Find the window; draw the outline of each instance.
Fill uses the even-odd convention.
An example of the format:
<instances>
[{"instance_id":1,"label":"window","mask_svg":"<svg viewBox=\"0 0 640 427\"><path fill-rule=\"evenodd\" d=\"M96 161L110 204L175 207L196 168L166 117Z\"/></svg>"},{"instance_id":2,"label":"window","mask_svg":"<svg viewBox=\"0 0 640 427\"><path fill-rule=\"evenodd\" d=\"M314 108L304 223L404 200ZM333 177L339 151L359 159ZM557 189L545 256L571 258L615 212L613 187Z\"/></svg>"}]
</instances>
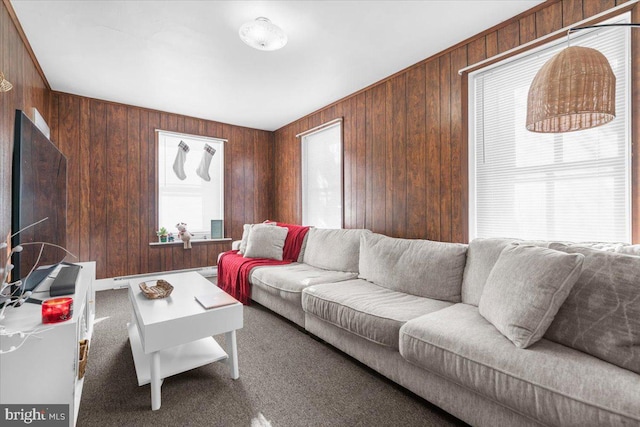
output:
<instances>
[{"instance_id":1,"label":"window","mask_svg":"<svg viewBox=\"0 0 640 427\"><path fill-rule=\"evenodd\" d=\"M187 229L198 238L211 237L212 220L224 221L224 140L162 131L158 131L158 227L164 227L177 236L176 224L183 222L187 224Z\"/></svg>"},{"instance_id":2,"label":"window","mask_svg":"<svg viewBox=\"0 0 640 427\"><path fill-rule=\"evenodd\" d=\"M302 224L325 228L342 228L342 204L343 200L342 183L342 124L340 118L336 123L330 122L317 129L313 129L301 135L302 157Z\"/></svg>"},{"instance_id":3,"label":"window","mask_svg":"<svg viewBox=\"0 0 640 427\"><path fill-rule=\"evenodd\" d=\"M537 134L525 130L527 96L529 87L536 73L549 58L567 45L566 38L520 58L510 59L470 75L469 157L470 161L470 237L515 237L529 239L631 242L630 211L630 156L631 144L629 119L630 113L630 38L628 28L602 28L595 31L583 31L571 37L571 44L595 48L607 57L616 76L616 118L607 125L586 130L561 134ZM629 22L627 17L616 18L616 22Z\"/></svg>"}]
</instances>

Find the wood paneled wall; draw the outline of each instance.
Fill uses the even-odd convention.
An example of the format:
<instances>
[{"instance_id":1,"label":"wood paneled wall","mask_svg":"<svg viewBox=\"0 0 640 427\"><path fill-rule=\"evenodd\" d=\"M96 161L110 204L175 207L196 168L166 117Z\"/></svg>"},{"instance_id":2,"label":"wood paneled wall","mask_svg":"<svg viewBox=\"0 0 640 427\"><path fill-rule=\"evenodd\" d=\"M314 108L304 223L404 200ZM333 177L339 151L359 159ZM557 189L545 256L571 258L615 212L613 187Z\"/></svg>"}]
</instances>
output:
<instances>
[{"instance_id":1,"label":"wood paneled wall","mask_svg":"<svg viewBox=\"0 0 640 427\"><path fill-rule=\"evenodd\" d=\"M68 249L79 255L80 260L97 260L97 277L114 277L133 274L215 265L219 253L230 249L230 243L194 243L192 250L184 250L181 245L150 246L149 242L156 242L157 212L156 188L157 164L156 129L229 139L225 147L225 235L237 240L242 236L242 224L263 221L271 216L271 191L273 156L272 133L72 95L54 92L51 97L51 117L52 139L68 158Z\"/></svg>"},{"instance_id":2,"label":"wood paneled wall","mask_svg":"<svg viewBox=\"0 0 640 427\"><path fill-rule=\"evenodd\" d=\"M6 79L14 85L13 89L8 92L0 92L0 237L0 241L4 241L10 232L11 224L11 178L14 132L15 110L20 109L32 117L31 110L34 106L47 121L49 117L49 101L50 91L47 82L40 74L30 55L30 52L21 39L20 31L14 24L12 17L12 9L7 8L4 0L0 6L0 69L4 74Z\"/></svg>"},{"instance_id":3,"label":"wood paneled wall","mask_svg":"<svg viewBox=\"0 0 640 427\"><path fill-rule=\"evenodd\" d=\"M275 131L275 147L276 169L274 215L278 220L298 223L301 219L300 184L300 146L295 135L335 118L343 117L344 145L344 226L348 228L367 228L390 236L460 242L468 241L467 95L466 76L458 75L458 70L548 34L616 6L616 0L566 0L547 2L504 23L350 96ZM638 146L638 125L639 98L638 57L637 52L634 56L634 147ZM640 196L638 173L640 166L636 155L635 166L635 241L640 243L640 222L638 205ZM635 5L636 22L639 7ZM635 53L639 48L636 37Z\"/></svg>"},{"instance_id":4,"label":"wood paneled wall","mask_svg":"<svg viewBox=\"0 0 640 427\"><path fill-rule=\"evenodd\" d=\"M552 0L479 35L276 131L266 132L66 94L51 92L12 18L12 11L5 0L0 7L0 68L14 85L13 91L0 94L0 233L6 237L10 228L10 179L14 110L37 108L52 128L52 139L69 158L69 249L83 260L97 260L99 277L109 277L214 264L217 254L229 247L228 243L197 243L190 252L178 246L148 246L155 238L156 220L155 179L156 155L155 128L229 139L225 154L225 230L227 237L240 238L243 224L270 218L291 223L301 221L299 140L294 135L333 119L344 117L344 219L346 228L365 227L391 236L463 242L467 240L467 191L466 80L456 73L459 69L505 51L620 4L626 0ZM640 242L640 124L637 112L633 118L634 157L633 172L634 242ZM640 111L640 54L640 31L634 32L633 79L633 110ZM640 7L633 7L634 22L640 21Z\"/></svg>"}]
</instances>

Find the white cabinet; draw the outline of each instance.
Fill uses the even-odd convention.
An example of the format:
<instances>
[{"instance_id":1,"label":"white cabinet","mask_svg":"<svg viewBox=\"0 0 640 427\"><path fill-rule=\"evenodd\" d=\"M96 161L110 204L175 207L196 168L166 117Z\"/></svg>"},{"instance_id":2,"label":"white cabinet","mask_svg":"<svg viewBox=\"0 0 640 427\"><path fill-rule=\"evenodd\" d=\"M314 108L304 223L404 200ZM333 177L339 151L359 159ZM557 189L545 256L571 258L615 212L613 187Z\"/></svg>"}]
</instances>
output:
<instances>
[{"instance_id":1,"label":"white cabinet","mask_svg":"<svg viewBox=\"0 0 640 427\"><path fill-rule=\"evenodd\" d=\"M2 323L8 331L21 331L26 333L39 329L41 332L29 337L23 345L15 351L0 355L0 404L18 404L25 405L25 410L29 410L28 404L36 405L59 404L69 405L69 425L74 426L77 419L84 379L78 379L79 359L79 342L83 339L90 340L93 330L93 323L95 315L95 292L93 286L95 278L95 262L77 263L82 266L76 284L76 291L73 297L73 318L60 323L44 325L41 320L41 305L27 303L18 308L7 308ZM0 336L0 348L5 352L12 346L17 346L24 340L15 334L13 337ZM53 279L48 278L31 297L42 300L50 298L48 289Z\"/></svg>"}]
</instances>

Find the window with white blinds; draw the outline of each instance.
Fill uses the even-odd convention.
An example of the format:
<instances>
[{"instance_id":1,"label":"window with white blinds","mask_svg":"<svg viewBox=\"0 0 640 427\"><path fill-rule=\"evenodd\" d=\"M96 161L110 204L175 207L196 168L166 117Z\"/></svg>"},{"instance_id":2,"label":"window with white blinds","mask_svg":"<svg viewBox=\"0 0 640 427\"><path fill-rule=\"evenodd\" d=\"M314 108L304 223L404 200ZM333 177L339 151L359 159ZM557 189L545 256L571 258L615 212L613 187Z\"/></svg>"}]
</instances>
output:
<instances>
[{"instance_id":1,"label":"window with white blinds","mask_svg":"<svg viewBox=\"0 0 640 427\"><path fill-rule=\"evenodd\" d=\"M630 35L628 28L614 27L592 31L584 30L571 37L571 44L595 48L607 57L616 76L616 118L605 126L562 134L540 134L527 131L525 126L528 89L536 73L549 58L567 46L566 38L528 54L473 73L469 80L470 99L469 134L470 162L470 237L514 237L528 239L587 241L630 242L630 159L631 145L629 117L630 113ZM617 17L615 22L628 22L628 16Z\"/></svg>"},{"instance_id":2,"label":"window with white blinds","mask_svg":"<svg viewBox=\"0 0 640 427\"><path fill-rule=\"evenodd\" d=\"M302 173L302 224L323 228L342 228L342 202L343 198L342 183L342 121L324 127L320 129L301 135Z\"/></svg>"}]
</instances>

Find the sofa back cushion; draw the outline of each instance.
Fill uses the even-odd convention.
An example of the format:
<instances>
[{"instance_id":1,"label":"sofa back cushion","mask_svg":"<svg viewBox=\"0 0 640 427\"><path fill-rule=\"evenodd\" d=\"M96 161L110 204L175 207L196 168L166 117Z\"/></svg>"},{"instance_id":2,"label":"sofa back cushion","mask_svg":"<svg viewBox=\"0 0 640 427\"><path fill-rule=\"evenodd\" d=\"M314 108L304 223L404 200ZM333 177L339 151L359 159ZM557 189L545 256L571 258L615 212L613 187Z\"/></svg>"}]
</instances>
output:
<instances>
[{"instance_id":1,"label":"sofa back cushion","mask_svg":"<svg viewBox=\"0 0 640 427\"><path fill-rule=\"evenodd\" d=\"M301 247L299 255L297 261L298 263L302 263L304 259L304 254L306 250L306 246L308 238L308 231L307 234L305 234Z\"/></svg>"},{"instance_id":2,"label":"sofa back cushion","mask_svg":"<svg viewBox=\"0 0 640 427\"><path fill-rule=\"evenodd\" d=\"M460 302L461 286L466 257L467 245L420 240L393 238L378 234L370 233L362 236L360 246L360 272L359 277L389 289L418 296L453 302Z\"/></svg>"},{"instance_id":3,"label":"sofa back cushion","mask_svg":"<svg viewBox=\"0 0 640 427\"><path fill-rule=\"evenodd\" d=\"M640 256L640 244L636 244L638 245L627 245L616 248L615 252L623 254L636 256Z\"/></svg>"},{"instance_id":4,"label":"sofa back cushion","mask_svg":"<svg viewBox=\"0 0 640 427\"><path fill-rule=\"evenodd\" d=\"M303 262L314 267L330 270L349 272L358 272L360 244L360 235L371 232L364 229L332 229L310 228L307 235L303 258Z\"/></svg>"},{"instance_id":5,"label":"sofa back cushion","mask_svg":"<svg viewBox=\"0 0 640 427\"><path fill-rule=\"evenodd\" d=\"M471 241L468 248L461 291L461 299L463 303L478 306L486 282L492 269L496 263L502 251L517 239L510 238L479 238Z\"/></svg>"},{"instance_id":6,"label":"sofa back cushion","mask_svg":"<svg viewBox=\"0 0 640 427\"><path fill-rule=\"evenodd\" d=\"M598 250L572 245L552 244L551 247L568 253L583 254L585 258L582 272L544 337L550 340L576 349L640 374L640 257Z\"/></svg>"},{"instance_id":7,"label":"sofa back cushion","mask_svg":"<svg viewBox=\"0 0 640 427\"><path fill-rule=\"evenodd\" d=\"M243 255L246 251L247 244L249 235L253 224L244 224L243 227L243 234L238 248L240 256L241 255Z\"/></svg>"}]
</instances>

